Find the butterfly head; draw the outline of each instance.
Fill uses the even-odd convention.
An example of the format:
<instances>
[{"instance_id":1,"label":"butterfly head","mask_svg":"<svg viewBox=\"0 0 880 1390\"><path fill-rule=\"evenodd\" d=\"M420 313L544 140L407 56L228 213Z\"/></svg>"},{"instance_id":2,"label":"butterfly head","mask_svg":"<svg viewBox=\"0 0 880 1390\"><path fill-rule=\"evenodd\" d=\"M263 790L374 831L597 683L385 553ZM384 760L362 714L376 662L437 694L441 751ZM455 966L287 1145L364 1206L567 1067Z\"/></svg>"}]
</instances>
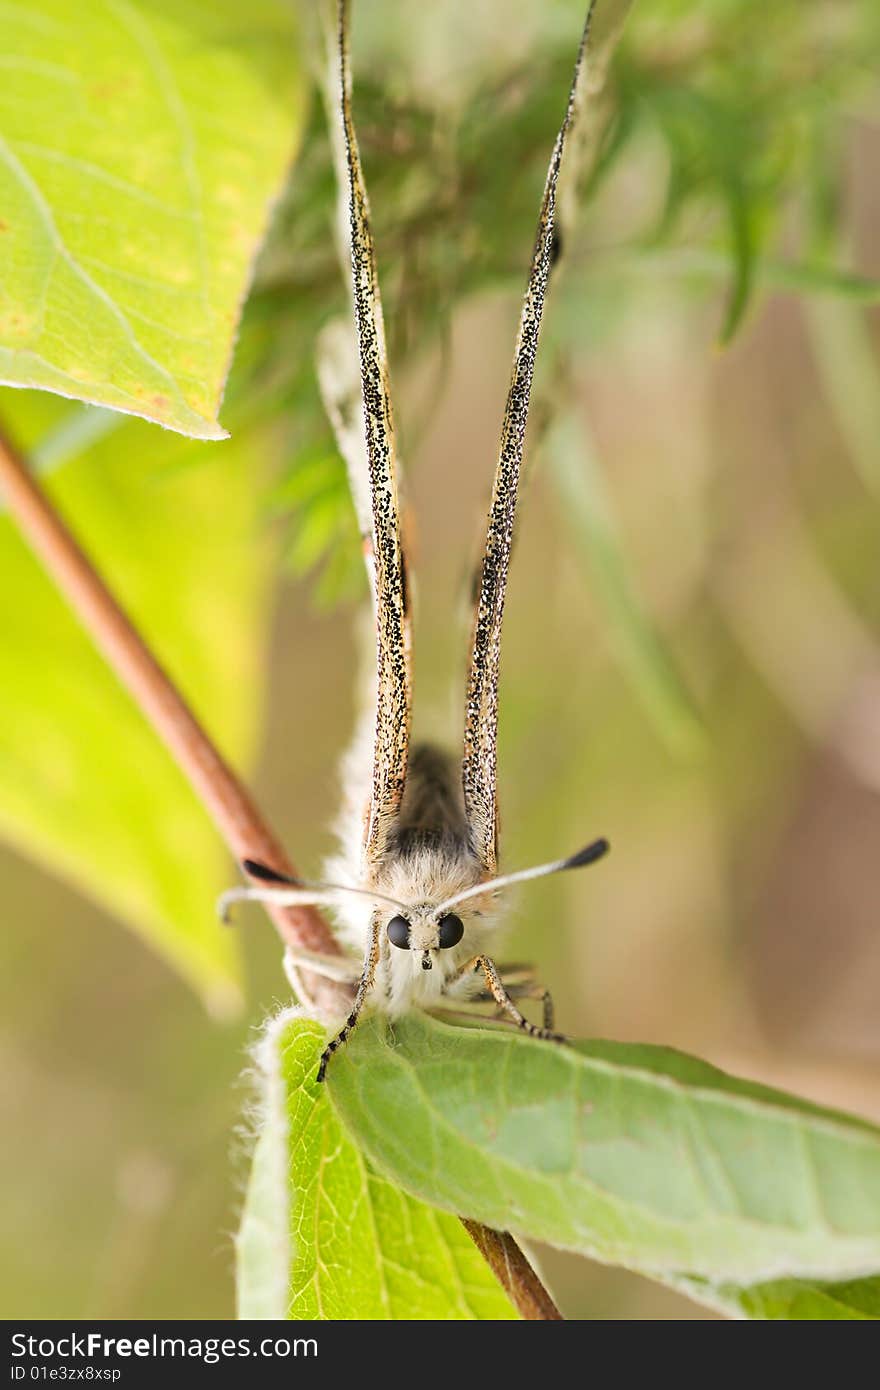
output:
<instances>
[{"instance_id":1,"label":"butterfly head","mask_svg":"<svg viewBox=\"0 0 880 1390\"><path fill-rule=\"evenodd\" d=\"M446 906L448 900L477 885L484 875L475 857L455 844L418 843L407 847L406 853L388 856L377 879L382 890L397 902L397 910L382 908L378 923L396 976L433 971L444 979L462 963L468 951L472 955L480 949L482 935L476 928L489 926L488 919L494 916L491 895L458 906ZM424 986L433 988L437 980L425 979Z\"/></svg>"},{"instance_id":2,"label":"butterfly head","mask_svg":"<svg viewBox=\"0 0 880 1390\"><path fill-rule=\"evenodd\" d=\"M387 922L386 933L389 943L400 950L410 950L417 954L422 970L433 969L434 952L449 950L459 945L465 934L465 923L459 915L451 912L438 913L428 905L419 905L402 914L395 915Z\"/></svg>"},{"instance_id":3,"label":"butterfly head","mask_svg":"<svg viewBox=\"0 0 880 1390\"><path fill-rule=\"evenodd\" d=\"M220 900L221 915L226 918L232 903L247 899L290 905L309 904L349 904L357 910L359 924L378 923L391 950L391 959L403 962L403 952L409 952L414 972L429 971L440 965L439 975L448 979L471 956L478 954L485 931L491 927L504 890L517 883L588 865L604 856L610 846L603 837L567 858L487 880L475 859L464 856L450 857L424 851L419 856L402 856L387 862L377 884L357 886L343 883L307 883L249 859L242 861L246 872L259 886L230 889Z\"/></svg>"}]
</instances>

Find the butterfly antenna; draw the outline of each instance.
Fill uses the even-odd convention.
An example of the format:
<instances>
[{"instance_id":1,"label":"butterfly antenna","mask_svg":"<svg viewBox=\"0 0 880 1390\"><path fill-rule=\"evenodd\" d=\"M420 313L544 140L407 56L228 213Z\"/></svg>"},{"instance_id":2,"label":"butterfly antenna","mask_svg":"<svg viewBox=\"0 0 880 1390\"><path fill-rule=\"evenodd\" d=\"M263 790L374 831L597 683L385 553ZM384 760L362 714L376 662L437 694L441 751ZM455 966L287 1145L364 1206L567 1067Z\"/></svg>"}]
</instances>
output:
<instances>
[{"instance_id":1,"label":"butterfly antenna","mask_svg":"<svg viewBox=\"0 0 880 1390\"><path fill-rule=\"evenodd\" d=\"M605 856L610 848L609 840L601 836L574 854L562 859L494 878L478 884L459 893L439 905L436 912L443 913L461 902L517 883L547 876L563 871L582 867L592 863Z\"/></svg>"},{"instance_id":2,"label":"butterfly antenna","mask_svg":"<svg viewBox=\"0 0 880 1390\"><path fill-rule=\"evenodd\" d=\"M251 878L258 880L258 886L241 886L228 890L219 897L217 908L221 920L228 925L230 921L230 911L235 902L254 901L284 906L327 905L336 901L341 893L352 894L368 898L374 902L386 903L400 911L407 911L405 905L381 893L348 885L307 881L279 872L255 860L244 859L241 866Z\"/></svg>"}]
</instances>

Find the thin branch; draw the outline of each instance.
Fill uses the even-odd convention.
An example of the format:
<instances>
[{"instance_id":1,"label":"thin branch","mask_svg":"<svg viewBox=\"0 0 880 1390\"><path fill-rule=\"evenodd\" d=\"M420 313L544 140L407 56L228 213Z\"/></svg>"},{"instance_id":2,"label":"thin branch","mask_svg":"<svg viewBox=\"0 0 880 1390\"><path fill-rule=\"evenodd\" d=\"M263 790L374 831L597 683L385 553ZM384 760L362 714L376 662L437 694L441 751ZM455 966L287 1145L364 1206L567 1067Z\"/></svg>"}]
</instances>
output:
<instances>
[{"instance_id":1,"label":"thin branch","mask_svg":"<svg viewBox=\"0 0 880 1390\"><path fill-rule=\"evenodd\" d=\"M285 873L297 872L232 768L226 763L182 697L32 477L23 459L4 437L0 436L0 482L11 514L106 659L182 769L237 860L251 857ZM324 919L311 907L272 908L268 911L284 943L323 953L338 953L339 947ZM304 983L305 1003L339 1014L342 1007L339 991L313 974Z\"/></svg>"},{"instance_id":2,"label":"thin branch","mask_svg":"<svg viewBox=\"0 0 880 1390\"><path fill-rule=\"evenodd\" d=\"M563 1320L563 1316L515 1240L508 1232L499 1232L463 1218L461 1223L508 1294L524 1320Z\"/></svg>"},{"instance_id":3,"label":"thin branch","mask_svg":"<svg viewBox=\"0 0 880 1390\"><path fill-rule=\"evenodd\" d=\"M297 872L235 772L224 759L32 476L23 458L0 432L0 484L11 515L119 679L125 685L190 782L235 857L256 859L285 874ZM561 1316L532 1267L511 1236L465 1220L463 1224L523 1319L558 1320ZM306 907L266 906L283 942L325 954L340 954L340 948L328 925L316 910ZM303 1004L333 1013L340 1012L340 991L333 983L311 974L301 977Z\"/></svg>"}]
</instances>

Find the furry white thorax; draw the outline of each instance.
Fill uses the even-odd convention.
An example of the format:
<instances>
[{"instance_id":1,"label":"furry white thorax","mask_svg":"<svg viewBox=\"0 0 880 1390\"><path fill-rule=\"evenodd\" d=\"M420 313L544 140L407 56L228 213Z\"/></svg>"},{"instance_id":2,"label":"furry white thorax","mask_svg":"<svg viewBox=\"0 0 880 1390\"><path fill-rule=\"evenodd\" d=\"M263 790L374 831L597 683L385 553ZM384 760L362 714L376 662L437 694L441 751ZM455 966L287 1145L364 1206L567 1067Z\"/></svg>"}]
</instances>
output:
<instances>
[{"instance_id":1,"label":"furry white thorax","mask_svg":"<svg viewBox=\"0 0 880 1390\"><path fill-rule=\"evenodd\" d=\"M411 949L399 949L389 942L386 927L395 910L383 905L377 909L367 900L341 894L334 912L341 938L362 956L366 953L373 914L378 911L380 958L370 1004L395 1017L414 1007L432 1008L446 992L451 1000L468 998L484 986L483 978L470 971L447 992L447 984L463 965L488 948L488 943L497 927L497 907L490 894L467 904L460 914L465 933L456 947L437 949L438 920L433 908L447 898L479 881L479 867L473 858L422 847L402 857L390 857L369 886L408 905ZM337 858L327 869L337 882L357 883L356 876L341 877L342 863ZM423 951L429 950L432 969L423 969Z\"/></svg>"},{"instance_id":2,"label":"furry white thorax","mask_svg":"<svg viewBox=\"0 0 880 1390\"><path fill-rule=\"evenodd\" d=\"M465 927L462 939L454 948L436 949L438 922L434 907L481 880L482 872L476 857L463 845L418 845L399 852L392 848L367 882L363 879L361 862L367 757L371 753L372 721L365 717L342 766L342 782L346 793L338 823L339 852L325 863L323 874L327 882L378 891L408 906L411 950L394 947L387 937L387 925L396 912L386 904L375 906L368 899L342 893L331 909L341 942L362 960L367 950L374 913L378 913L380 958L368 1005L396 1017L415 1007L433 1008L445 994L451 1003L471 997L485 986L482 975L471 972L447 989L448 982L464 964L496 943L499 924L500 894L491 893L470 900L455 911ZM422 967L423 950L430 949L431 970Z\"/></svg>"}]
</instances>

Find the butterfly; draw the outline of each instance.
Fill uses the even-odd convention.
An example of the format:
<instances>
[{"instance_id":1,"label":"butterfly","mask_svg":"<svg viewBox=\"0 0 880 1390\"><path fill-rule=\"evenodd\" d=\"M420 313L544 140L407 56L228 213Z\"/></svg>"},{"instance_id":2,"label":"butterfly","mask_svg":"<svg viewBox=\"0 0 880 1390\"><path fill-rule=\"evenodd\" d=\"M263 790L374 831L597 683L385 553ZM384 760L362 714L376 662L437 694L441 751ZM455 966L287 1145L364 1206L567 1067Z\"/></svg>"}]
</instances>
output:
<instances>
[{"instance_id":1,"label":"butterfly","mask_svg":"<svg viewBox=\"0 0 880 1390\"><path fill-rule=\"evenodd\" d=\"M506 874L498 873L497 740L501 632L534 367L548 278L557 247L554 231L558 179L566 142L578 102L594 4L588 9L563 119L550 158L518 332L482 556L474 585L475 609L466 692L463 745L460 757L430 744L410 746L412 689L410 593L401 530L395 439L384 326L367 194L352 113L348 0L339 0L333 46L337 122L335 144L340 186L344 193L363 412L361 447L344 448L372 592L376 643L375 694L345 764L346 799L339 827L341 849L325 882L309 882L284 876L251 859L242 864L252 883L223 894L221 912L238 900L331 906L350 954L333 958L288 949L289 966L301 965L357 986L349 1015L322 1055L318 1076L322 1081L331 1056L345 1043L367 1004L395 1017L414 1007L428 1008L485 995L531 1036L556 1040L551 997L531 980L507 982L489 953L500 923L503 890L514 884L595 862L610 848L603 837L564 859ZM523 994L543 999L543 1025L530 1023L514 1001Z\"/></svg>"}]
</instances>

